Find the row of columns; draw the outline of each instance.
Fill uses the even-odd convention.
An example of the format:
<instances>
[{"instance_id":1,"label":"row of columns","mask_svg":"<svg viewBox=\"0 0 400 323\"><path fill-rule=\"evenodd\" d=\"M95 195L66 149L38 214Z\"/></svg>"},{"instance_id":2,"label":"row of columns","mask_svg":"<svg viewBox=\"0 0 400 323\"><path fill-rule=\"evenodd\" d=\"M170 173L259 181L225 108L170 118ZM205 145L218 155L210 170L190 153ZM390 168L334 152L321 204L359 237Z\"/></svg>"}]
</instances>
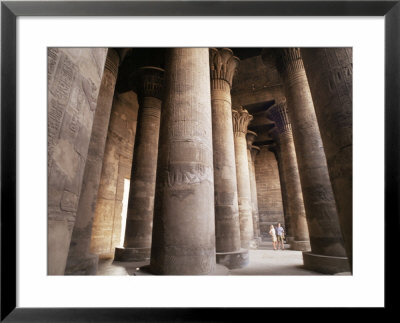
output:
<instances>
[{"instance_id":1,"label":"row of columns","mask_svg":"<svg viewBox=\"0 0 400 323\"><path fill-rule=\"evenodd\" d=\"M255 182L254 159L258 149L252 145L256 134L246 128L253 117L242 107L232 109L230 92L233 77L239 61L229 49L185 48L169 49L166 61L165 77L163 70L156 68L143 68L138 73L139 114L131 181L124 247L116 249L115 260L136 261L150 258L150 267L154 274L207 274L213 271L217 261L231 268L244 267L248 262L248 249L256 247L260 237ZM286 188L288 210L296 250L308 250L311 243L311 252L303 254L305 266L321 271L321 260L328 272L345 271L346 259L324 152L305 71L298 49L271 51L263 55L264 61L276 64L284 82L288 109L284 101L278 103L269 111L269 115L276 125L280 154L280 165ZM69 258L74 258L72 248Z\"/></svg>"},{"instance_id":2,"label":"row of columns","mask_svg":"<svg viewBox=\"0 0 400 323\"><path fill-rule=\"evenodd\" d=\"M163 94L164 72L162 69L153 67L145 67L140 69L136 77L137 81L136 89L138 93L139 105L138 120L135 141L131 176L125 232L124 244L123 248L116 248L115 253L115 260L122 261L141 261L150 257L150 253L154 206L154 201L158 151L161 109Z\"/></svg>"},{"instance_id":3,"label":"row of columns","mask_svg":"<svg viewBox=\"0 0 400 323\"><path fill-rule=\"evenodd\" d=\"M340 163L334 163L335 172L331 170L331 177L344 181L347 190L343 191L336 190L336 196L349 195L345 199L337 198L337 202L345 205L344 209L348 211L351 197L351 184L351 153L351 140L348 129L351 129L351 100L345 100L348 103L330 110L328 105L340 105L339 98L347 95L340 95L336 88L347 78L343 75L350 66L342 63L340 71L335 73L342 75L339 82L332 81L332 64L323 65L323 58L329 63L321 51L308 51L308 62L314 66L312 73L320 75L313 88L314 96L318 98L322 98L318 108L323 111L318 122L305 69L299 48L290 48L284 49L276 48L263 51L262 58L265 63L276 67L282 79L288 107L290 112L290 117L304 203L311 246L311 252L303 252L304 266L319 271L330 273L345 271L349 271L349 255L351 267L351 251L346 253L343 242L342 231L347 241L352 232L340 229L339 220L325 154L326 149L329 155L341 156ZM345 136L343 143L333 138L333 126L339 134L335 120L341 118L347 129L339 137ZM351 227L347 221L352 218L351 211L344 216L346 221L341 218L342 226ZM329 124L327 131L323 126L322 131L326 133L325 140L325 150L322 140L319 125L324 126ZM342 92L352 91L350 87L340 86ZM351 57L347 55L343 60L347 63L351 62ZM341 154L339 147L350 149ZM314 57L318 59L316 69L313 61ZM347 171L342 172L338 169L338 164ZM330 87L330 91L319 84ZM338 98L332 104L332 97ZM333 54L339 50L332 49ZM290 185L286 185L287 192Z\"/></svg>"}]
</instances>

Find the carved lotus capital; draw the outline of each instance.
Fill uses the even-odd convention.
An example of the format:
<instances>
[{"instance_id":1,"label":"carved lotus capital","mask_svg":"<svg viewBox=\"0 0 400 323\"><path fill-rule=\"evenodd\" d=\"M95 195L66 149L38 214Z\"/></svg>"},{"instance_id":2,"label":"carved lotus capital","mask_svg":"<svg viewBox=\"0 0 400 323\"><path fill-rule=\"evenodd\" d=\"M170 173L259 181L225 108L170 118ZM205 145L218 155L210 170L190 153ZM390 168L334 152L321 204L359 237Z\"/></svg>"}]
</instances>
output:
<instances>
[{"instance_id":1,"label":"carved lotus capital","mask_svg":"<svg viewBox=\"0 0 400 323\"><path fill-rule=\"evenodd\" d=\"M229 85L231 89L232 87L233 78L236 72L239 65L239 61L240 61L238 57L234 56L232 50L226 48L218 49L214 48L210 48L209 53L210 51L210 75L212 81L226 81ZM217 83L214 85L218 85Z\"/></svg>"},{"instance_id":2,"label":"carved lotus capital","mask_svg":"<svg viewBox=\"0 0 400 323\"><path fill-rule=\"evenodd\" d=\"M247 110L240 106L241 107L233 108L232 111L233 129L234 133L241 133L246 134L247 132L247 128L249 123L253 118L253 116L249 114Z\"/></svg>"}]
</instances>

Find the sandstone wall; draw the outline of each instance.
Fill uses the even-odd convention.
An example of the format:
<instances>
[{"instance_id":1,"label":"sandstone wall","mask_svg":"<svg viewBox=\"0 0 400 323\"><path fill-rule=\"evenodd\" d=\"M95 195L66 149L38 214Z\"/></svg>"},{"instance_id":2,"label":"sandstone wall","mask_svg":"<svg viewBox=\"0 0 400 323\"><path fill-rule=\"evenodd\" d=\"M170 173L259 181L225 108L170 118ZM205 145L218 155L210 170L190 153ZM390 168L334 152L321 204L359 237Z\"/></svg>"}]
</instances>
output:
<instances>
[{"instance_id":1,"label":"sandstone wall","mask_svg":"<svg viewBox=\"0 0 400 323\"><path fill-rule=\"evenodd\" d=\"M257 189L258 205L260 229L262 239L265 240L270 238L269 233L269 225L276 225L279 221L284 227L284 222L282 200L280 181L277 163L274 153L268 150L268 146L260 146L261 149L255 160L255 168Z\"/></svg>"}]
</instances>

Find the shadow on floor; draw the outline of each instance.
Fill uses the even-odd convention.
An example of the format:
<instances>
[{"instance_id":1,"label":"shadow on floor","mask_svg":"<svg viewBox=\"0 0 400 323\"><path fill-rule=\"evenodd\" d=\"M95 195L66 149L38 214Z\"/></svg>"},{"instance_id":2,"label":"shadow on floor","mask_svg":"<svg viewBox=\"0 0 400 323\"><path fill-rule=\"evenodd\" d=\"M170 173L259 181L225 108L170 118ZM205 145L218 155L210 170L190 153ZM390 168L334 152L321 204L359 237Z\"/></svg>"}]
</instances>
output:
<instances>
[{"instance_id":1,"label":"shadow on floor","mask_svg":"<svg viewBox=\"0 0 400 323\"><path fill-rule=\"evenodd\" d=\"M249 254L250 260L249 265L243 268L230 270L222 265L218 265L215 271L210 275L229 275L233 276L254 275L279 275L283 276L288 275L296 276L313 275L323 275L323 274L308 270L303 265L302 251L294 251L289 249L281 250L273 250L272 243L267 242L263 242L258 250L249 250ZM99 260L98 275L146 276L153 275L150 271L149 267L150 261L140 262L126 262L114 261L111 259Z\"/></svg>"}]
</instances>

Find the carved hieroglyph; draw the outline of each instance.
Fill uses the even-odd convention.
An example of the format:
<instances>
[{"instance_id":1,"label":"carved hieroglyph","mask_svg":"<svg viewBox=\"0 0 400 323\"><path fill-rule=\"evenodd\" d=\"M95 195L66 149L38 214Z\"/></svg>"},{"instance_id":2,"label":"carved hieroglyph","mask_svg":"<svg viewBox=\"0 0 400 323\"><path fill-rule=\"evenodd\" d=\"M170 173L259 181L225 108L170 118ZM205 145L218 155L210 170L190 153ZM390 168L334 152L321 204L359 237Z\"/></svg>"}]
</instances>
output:
<instances>
[{"instance_id":1,"label":"carved hieroglyph","mask_svg":"<svg viewBox=\"0 0 400 323\"><path fill-rule=\"evenodd\" d=\"M340 224L347 253L350 263L352 263L352 48L315 48L311 49L303 48L301 52L309 82L311 92L325 150L330 177L337 205Z\"/></svg>"},{"instance_id":2,"label":"carved hieroglyph","mask_svg":"<svg viewBox=\"0 0 400 323\"><path fill-rule=\"evenodd\" d=\"M48 55L48 274L64 274L72 230L74 225L90 138L104 64L107 52L107 48L48 48Z\"/></svg>"},{"instance_id":3,"label":"carved hieroglyph","mask_svg":"<svg viewBox=\"0 0 400 323\"><path fill-rule=\"evenodd\" d=\"M165 78L165 98L162 105L159 151L157 176L150 266L153 273L160 274L207 274L214 270L216 262L215 244L214 193L212 135L210 80L209 59L209 48L174 48L167 51Z\"/></svg>"},{"instance_id":4,"label":"carved hieroglyph","mask_svg":"<svg viewBox=\"0 0 400 323\"><path fill-rule=\"evenodd\" d=\"M87 159L84 172L83 181L77 212L76 220L72 235L65 274L80 275L96 274L97 268L98 257L89 253L92 229L93 220L103 161L105 145L116 81L120 57L117 50L109 49L107 55L97 103L90 140Z\"/></svg>"}]
</instances>

